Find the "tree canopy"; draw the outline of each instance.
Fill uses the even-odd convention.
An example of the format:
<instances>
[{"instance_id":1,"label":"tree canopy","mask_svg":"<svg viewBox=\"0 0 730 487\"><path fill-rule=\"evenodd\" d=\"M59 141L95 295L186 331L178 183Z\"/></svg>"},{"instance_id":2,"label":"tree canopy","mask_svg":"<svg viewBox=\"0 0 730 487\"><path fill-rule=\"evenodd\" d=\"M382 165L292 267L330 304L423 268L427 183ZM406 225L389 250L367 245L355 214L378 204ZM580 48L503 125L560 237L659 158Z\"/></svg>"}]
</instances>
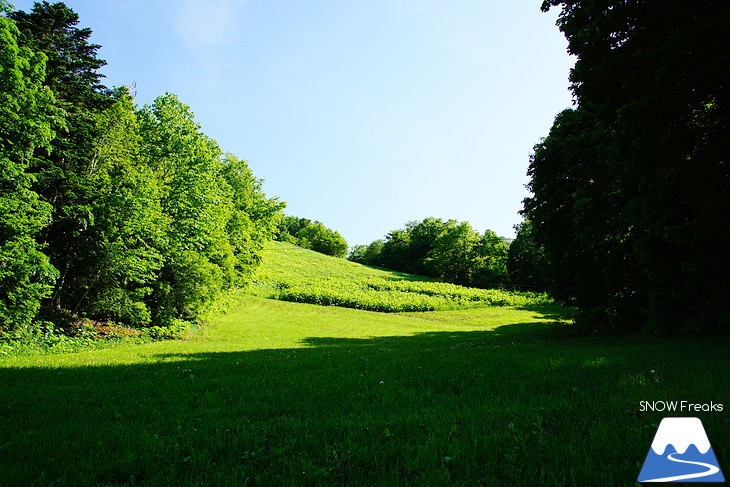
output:
<instances>
[{"instance_id":1,"label":"tree canopy","mask_svg":"<svg viewBox=\"0 0 730 487\"><path fill-rule=\"evenodd\" d=\"M532 223L534 239L544 249L553 293L565 302L578 305L583 326L613 331L635 330L647 326L656 331L669 333L726 332L730 323L727 295L730 290L730 256L727 251L730 178L728 162L728 70L720 68L728 64L730 4L722 1L694 2L646 0L552 0L543 2L543 10L562 6L558 25L569 41L569 52L577 58L570 76L576 107L558 114L548 136L536 145L529 169L532 197L525 200L524 213Z\"/></svg>"},{"instance_id":2,"label":"tree canopy","mask_svg":"<svg viewBox=\"0 0 730 487\"><path fill-rule=\"evenodd\" d=\"M289 242L307 249L313 250L317 252L336 257L345 257L348 250L348 245L343 236L338 232L327 227L322 222L291 216L284 216L278 220L276 235L276 240Z\"/></svg>"},{"instance_id":3,"label":"tree canopy","mask_svg":"<svg viewBox=\"0 0 730 487\"><path fill-rule=\"evenodd\" d=\"M366 246L362 245L354 247L349 256L350 260L364 264L384 267L398 271L436 277L455 283L489 286L497 286L507 284L509 280L506 266L508 241L489 230L481 235L467 222L428 217L420 222L408 222L404 228L389 232L383 240L377 240Z\"/></svg>"},{"instance_id":4,"label":"tree canopy","mask_svg":"<svg viewBox=\"0 0 730 487\"><path fill-rule=\"evenodd\" d=\"M0 328L28 327L35 318L50 319L63 326L72 326L80 317L111 321L133 326L166 325L181 319L194 321L223 290L247 283L259 262L265 241L271 238L284 204L263 194L260 180L256 179L245 161L222 151L214 140L202 133L190 109L171 94L160 95L150 106L136 107L128 88L105 88L99 69L107 63L96 56L100 46L90 43L91 29L78 27L79 16L63 3L38 2L29 13L0 6L7 14L0 18L0 258Z\"/></svg>"}]
</instances>

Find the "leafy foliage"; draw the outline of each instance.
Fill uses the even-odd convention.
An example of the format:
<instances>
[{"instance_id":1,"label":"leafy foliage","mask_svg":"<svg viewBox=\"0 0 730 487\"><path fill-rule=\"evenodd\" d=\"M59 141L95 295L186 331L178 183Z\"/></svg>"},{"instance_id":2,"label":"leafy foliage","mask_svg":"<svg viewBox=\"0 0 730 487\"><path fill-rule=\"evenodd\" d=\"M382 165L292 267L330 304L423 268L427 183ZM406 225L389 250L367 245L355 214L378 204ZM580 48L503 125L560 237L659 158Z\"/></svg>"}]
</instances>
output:
<instances>
[{"instance_id":1,"label":"leafy foliage","mask_svg":"<svg viewBox=\"0 0 730 487\"><path fill-rule=\"evenodd\" d=\"M281 218L278 224L276 239L282 241L293 243L302 247L308 249L328 255L336 257L345 257L348 250L348 245L345 239L336 231L330 229L320 222L291 216L286 216Z\"/></svg>"},{"instance_id":2,"label":"leafy foliage","mask_svg":"<svg viewBox=\"0 0 730 487\"><path fill-rule=\"evenodd\" d=\"M65 326L83 317L140 327L177 326L183 320L195 320L224 290L246 283L259 263L265 241L269 240L284 204L266 197L245 161L222 153L216 142L202 133L190 109L171 94L162 95L151 105L138 109L127 88L106 89L99 70L106 62L97 58L98 45L90 44L91 29L78 27L78 15L62 3L40 2L30 12L10 11L1 19L0 58L0 162L2 170L0 182L0 331L28 327L37 315Z\"/></svg>"},{"instance_id":3,"label":"leafy foliage","mask_svg":"<svg viewBox=\"0 0 730 487\"><path fill-rule=\"evenodd\" d=\"M353 261L364 264L384 267L398 271L436 277L449 281L465 284L476 283L483 285L499 286L508 282L506 266L508 243L489 229L482 235L475 231L468 222L460 222L429 217L420 222L410 222L402 229L394 230L387 234L385 240L377 240L367 246L356 246L351 252L348 258Z\"/></svg>"},{"instance_id":4,"label":"leafy foliage","mask_svg":"<svg viewBox=\"0 0 730 487\"><path fill-rule=\"evenodd\" d=\"M508 251L508 258L506 263L507 269L511 279L524 285L540 289L545 289L547 285L547 269L549 264L546 259L544 249L535 242L533 233L532 224L529 220L526 220L515 226L517 234L515 239L510 245Z\"/></svg>"},{"instance_id":5,"label":"leafy foliage","mask_svg":"<svg viewBox=\"0 0 730 487\"><path fill-rule=\"evenodd\" d=\"M584 326L624 332L647 324L656 331L671 333L715 333L728 330L730 318L725 298L730 290L730 258L724 247L728 230L730 175L728 168L728 71L716 67L728 65L730 34L725 26L730 15L728 2L709 1L690 5L681 1L552 0L543 2L543 11L558 5L564 7L557 24L569 40L569 51L578 59L570 77L577 107L558 114L548 137L536 145L529 172L533 197L526 200L524 212L532 223L535 242L545 250L553 294L563 301L578 305Z\"/></svg>"},{"instance_id":6,"label":"leafy foliage","mask_svg":"<svg viewBox=\"0 0 730 487\"><path fill-rule=\"evenodd\" d=\"M27 326L36 314L42 299L48 296L57 273L35 238L50 220L51 209L49 204L41 200L33 188L35 177L28 169L35 148L47 148L54 135L54 117L60 113L56 108L53 93L42 85L45 75L45 60L44 55L18 45L20 33L14 23L0 16L0 328L11 326Z\"/></svg>"},{"instance_id":7,"label":"leafy foliage","mask_svg":"<svg viewBox=\"0 0 730 487\"><path fill-rule=\"evenodd\" d=\"M548 304L552 301L544 294L505 291L493 289L482 289L468 288L448 283L400 280L395 281L373 278L362 282L345 281L336 279L313 279L279 283L280 290L273 296L280 300L331 306L336 306L382 312L405 312L428 311L485 306L535 306Z\"/></svg>"}]
</instances>

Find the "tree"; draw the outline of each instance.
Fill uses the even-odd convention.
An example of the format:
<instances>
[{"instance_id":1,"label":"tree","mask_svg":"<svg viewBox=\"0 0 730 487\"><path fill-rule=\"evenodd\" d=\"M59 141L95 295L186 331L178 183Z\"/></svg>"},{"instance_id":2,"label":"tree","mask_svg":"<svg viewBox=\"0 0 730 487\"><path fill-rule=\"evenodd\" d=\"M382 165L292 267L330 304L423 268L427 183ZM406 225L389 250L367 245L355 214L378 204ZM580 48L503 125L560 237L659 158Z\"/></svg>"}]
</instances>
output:
<instances>
[{"instance_id":1,"label":"tree","mask_svg":"<svg viewBox=\"0 0 730 487\"><path fill-rule=\"evenodd\" d=\"M55 134L53 128L60 128L62 112L56 108L53 93L42 85L45 75L45 56L17 43L20 33L12 20L0 16L0 328L11 328L28 325L35 316L42 300L50 294L57 272L42 251L42 246L36 240L37 235L50 221L51 209L32 188L35 178L28 170L35 149L48 147Z\"/></svg>"},{"instance_id":2,"label":"tree","mask_svg":"<svg viewBox=\"0 0 730 487\"><path fill-rule=\"evenodd\" d=\"M544 248L538 245L534 238L531 220L524 220L521 224L515 225L516 237L509 247L506 265L511 283L520 286L538 289L546 289L548 284L547 277L547 271L548 263L546 259Z\"/></svg>"},{"instance_id":3,"label":"tree","mask_svg":"<svg viewBox=\"0 0 730 487\"><path fill-rule=\"evenodd\" d=\"M548 137L536 147L530 168L532 197L525 202L525 215L532 221L536 241L546 249L555 296L579 306L583 326L616 331L635 329L644 321L657 332L720 332L730 324L730 312L725 304L730 285L730 257L724 249L728 231L730 172L727 162L728 144L728 74L717 66L728 65L730 34L725 26L730 15L730 4L719 1L693 3L651 0L552 0L543 2L543 11L558 5L564 7L557 24L569 40L569 51L578 59L570 77L577 107L558 116Z\"/></svg>"},{"instance_id":4,"label":"tree","mask_svg":"<svg viewBox=\"0 0 730 487\"><path fill-rule=\"evenodd\" d=\"M328 255L339 257L344 257L347 255L348 245L346 241L338 232L328 228L318 221L313 222L309 219L290 216L284 216L279 219L276 232L276 239L280 241L286 241L307 249L313 250Z\"/></svg>"},{"instance_id":5,"label":"tree","mask_svg":"<svg viewBox=\"0 0 730 487\"><path fill-rule=\"evenodd\" d=\"M366 265L377 266L382 266L383 264L381 255L385 242L384 240L379 239L368 245L357 245L353 247L347 258L351 261Z\"/></svg>"},{"instance_id":6,"label":"tree","mask_svg":"<svg viewBox=\"0 0 730 487\"><path fill-rule=\"evenodd\" d=\"M336 257L343 257L347 254L348 246L346 241L338 232L327 228L320 222L314 222L301 230L297 235L301 246L328 255Z\"/></svg>"},{"instance_id":7,"label":"tree","mask_svg":"<svg viewBox=\"0 0 730 487\"><path fill-rule=\"evenodd\" d=\"M437 277L455 282L500 285L506 282L507 274L505 265L508 245L507 241L488 229L482 236L475 231L468 222L459 222L452 220L445 222L439 218L429 217L420 222L412 221L407 223L404 228L389 232L384 240L377 240L366 246L356 246L350 256L350 260L364 264L384 267L399 271Z\"/></svg>"},{"instance_id":8,"label":"tree","mask_svg":"<svg viewBox=\"0 0 730 487\"><path fill-rule=\"evenodd\" d=\"M475 261L477 257L477 247L479 243L479 235L468 222L458 222L454 220L448 220L445 231L438 236L428 258L429 262L437 272L439 277L451 282L466 283L471 282L473 275Z\"/></svg>"},{"instance_id":9,"label":"tree","mask_svg":"<svg viewBox=\"0 0 730 487\"><path fill-rule=\"evenodd\" d=\"M300 218L293 216L284 216L280 217L276 226L275 239L278 241L284 241L298 245L298 239L297 235L305 228L313 223L311 220L304 218Z\"/></svg>"},{"instance_id":10,"label":"tree","mask_svg":"<svg viewBox=\"0 0 730 487\"><path fill-rule=\"evenodd\" d=\"M509 280L509 276L506 265L510 245L507 240L498 236L493 230L486 230L484 234L480 237L475 246L470 280L473 283L491 286L498 286L504 284Z\"/></svg>"},{"instance_id":11,"label":"tree","mask_svg":"<svg viewBox=\"0 0 730 487\"><path fill-rule=\"evenodd\" d=\"M410 254L411 234L408 229L399 229L390 232L386 235L385 242L380 253L380 257L384 267L398 271L410 273L414 270L414 264Z\"/></svg>"},{"instance_id":12,"label":"tree","mask_svg":"<svg viewBox=\"0 0 730 487\"><path fill-rule=\"evenodd\" d=\"M226 229L235 260L236 284L242 284L247 282L260 262L265 242L271 240L285 204L274 198L266 198L261 187L262 181L254 177L253 173L246 162L232 154L225 154L222 176L231 188L232 210Z\"/></svg>"},{"instance_id":13,"label":"tree","mask_svg":"<svg viewBox=\"0 0 730 487\"><path fill-rule=\"evenodd\" d=\"M116 103L98 115L97 122L100 133L86 178L89 189L86 203L92 222L78 239L78 256L74 263L73 285L68 294L73 297L71 313L121 322L134 326L150 325L152 317L146 298L152 291L152 285L163 265L163 250L166 244L170 218L162 213L160 188L153 172L141 157L139 127L132 98L126 87L115 91Z\"/></svg>"},{"instance_id":14,"label":"tree","mask_svg":"<svg viewBox=\"0 0 730 487\"><path fill-rule=\"evenodd\" d=\"M102 76L98 71L106 62L97 58L98 45L90 44L91 29L78 29L79 16L63 3L40 2L35 4L31 12L15 11L7 15L19 25L21 45L43 53L48 60L44 83L54 91L60 107L65 111L65 128L53 138L50 151L36 151L29 165L36 178L32 188L52 207L52 221L43 231L41 239L51 263L60 271L48 308L54 311L70 312L79 302L89 270L86 264L93 256L89 255L90 228L94 225L93 201L100 188L88 177L98 144L103 136L104 127L97 123L103 112L115 102L100 82Z\"/></svg>"},{"instance_id":15,"label":"tree","mask_svg":"<svg viewBox=\"0 0 730 487\"><path fill-rule=\"evenodd\" d=\"M147 105L138 112L140 123L141 155L154 173L160 192L161 211L170 220L163 252L163 264L149 302L154 303L153 320L161 324L177 318L194 320L222 290L236 283L236 257L227 232L234 206L232 190L223 175L225 166L221 158L222 154L216 142L203 134L189 107L180 102L176 95L166 94L157 98L152 105Z\"/></svg>"},{"instance_id":16,"label":"tree","mask_svg":"<svg viewBox=\"0 0 730 487\"><path fill-rule=\"evenodd\" d=\"M78 28L79 16L62 2L51 4L46 1L36 2L30 13L19 11L9 12L8 17L15 20L21 32L22 43L47 56L45 83L56 95L61 100L69 104L69 109L85 104L87 109L109 106L106 89L101 82L103 76L98 70L107 63L96 56L101 46L88 43L93 31L88 28Z\"/></svg>"}]
</instances>

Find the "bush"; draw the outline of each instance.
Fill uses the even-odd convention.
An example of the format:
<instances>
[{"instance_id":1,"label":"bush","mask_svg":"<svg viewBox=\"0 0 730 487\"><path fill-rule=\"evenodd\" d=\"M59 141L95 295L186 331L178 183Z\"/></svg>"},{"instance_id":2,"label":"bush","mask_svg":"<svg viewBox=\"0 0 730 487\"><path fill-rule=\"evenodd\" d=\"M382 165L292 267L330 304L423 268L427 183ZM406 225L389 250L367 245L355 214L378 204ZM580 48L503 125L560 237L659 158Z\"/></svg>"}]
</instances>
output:
<instances>
[{"instance_id":1,"label":"bush","mask_svg":"<svg viewBox=\"0 0 730 487\"><path fill-rule=\"evenodd\" d=\"M330 306L337 306L382 312L402 312L429 311L459 307L490 306L523 306L547 304L552 302L545 294L524 292L510 292L502 290L473 289L447 283L398 280L391 280L372 278L360 283L333 279L305 279L296 281L280 282L278 291L274 297L280 300Z\"/></svg>"}]
</instances>

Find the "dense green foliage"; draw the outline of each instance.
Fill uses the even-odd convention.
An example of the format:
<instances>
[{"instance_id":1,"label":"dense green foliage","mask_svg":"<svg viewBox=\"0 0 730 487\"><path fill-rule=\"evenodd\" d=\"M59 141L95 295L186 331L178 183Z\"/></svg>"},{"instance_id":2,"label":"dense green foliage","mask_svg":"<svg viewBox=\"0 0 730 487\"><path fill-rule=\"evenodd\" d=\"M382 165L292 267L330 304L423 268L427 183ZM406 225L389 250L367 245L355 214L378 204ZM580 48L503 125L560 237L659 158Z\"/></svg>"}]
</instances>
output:
<instances>
[{"instance_id":1,"label":"dense green foliage","mask_svg":"<svg viewBox=\"0 0 730 487\"><path fill-rule=\"evenodd\" d=\"M45 75L45 59L43 55L18 45L19 32L13 21L0 17L0 324L13 323L19 326L28 325L38 311L42 299L48 296L57 273L42 250L42 245L37 239L40 232L49 222L51 213L50 205L44 201L32 190L36 177L28 171L35 148L47 148L54 135L54 116L58 115L53 94L43 83Z\"/></svg>"},{"instance_id":2,"label":"dense green foliage","mask_svg":"<svg viewBox=\"0 0 730 487\"><path fill-rule=\"evenodd\" d=\"M304 248L335 257L345 257L348 250L348 245L346 241L338 232L328 228L320 222L307 219L290 216L284 216L278 221L276 236L276 240L292 243Z\"/></svg>"},{"instance_id":3,"label":"dense green foliage","mask_svg":"<svg viewBox=\"0 0 730 487\"><path fill-rule=\"evenodd\" d=\"M36 316L65 327L78 329L83 317L135 326L171 325L183 320L196 320L209 304L226 289L246 283L259 263L264 243L269 240L284 204L266 197L245 161L222 152L216 142L202 133L189 107L170 94L158 97L153 104L138 109L127 88L106 89L98 71L106 62L97 58L98 45L90 44L91 29L78 29L79 16L62 3L37 2L31 12L12 11L0 19L0 165L0 283L0 331L28 327Z\"/></svg>"},{"instance_id":4,"label":"dense green foliage","mask_svg":"<svg viewBox=\"0 0 730 487\"><path fill-rule=\"evenodd\" d=\"M281 300L330 306L329 305L383 312L429 311L461 308L475 306L527 306L547 304L551 301L545 295L520 292L510 292L493 289L474 289L446 283L430 282L394 281L380 279L374 279L358 283L346 282L334 279L315 279L279 283L279 291L273 296Z\"/></svg>"},{"instance_id":5,"label":"dense green foliage","mask_svg":"<svg viewBox=\"0 0 730 487\"><path fill-rule=\"evenodd\" d=\"M536 243L533 233L532 224L528 219L516 226L516 237L509 246L506 267L512 282L519 283L522 287L543 290L547 287L548 280L547 275L548 263L545 257L544 249Z\"/></svg>"},{"instance_id":6,"label":"dense green foliage","mask_svg":"<svg viewBox=\"0 0 730 487\"><path fill-rule=\"evenodd\" d=\"M581 312L579 322L587 327L618 331L634 330L646 324L656 331L676 333L716 333L730 330L730 308L726 305L730 287L730 255L727 251L730 180L728 160L730 115L728 62L730 3L722 1L688 2L657 0L552 0L543 2L543 10L560 5L563 9L557 24L569 40L569 52L577 58L570 77L577 107L558 114L548 136L536 146L530 167L532 197L525 201L525 212L533 226L534 239L544 250L553 294L562 301L576 304Z\"/></svg>"},{"instance_id":7,"label":"dense green foliage","mask_svg":"<svg viewBox=\"0 0 730 487\"><path fill-rule=\"evenodd\" d=\"M404 272L436 277L452 282L464 284L478 284L492 286L508 283L508 277L506 265L508 242L488 229L482 236L473 229L469 223L430 217L420 222L410 222L402 229L395 230L387 234L385 240L377 240L366 246L362 245L355 246L349 254L349 260L363 264L384 267Z\"/></svg>"}]
</instances>

